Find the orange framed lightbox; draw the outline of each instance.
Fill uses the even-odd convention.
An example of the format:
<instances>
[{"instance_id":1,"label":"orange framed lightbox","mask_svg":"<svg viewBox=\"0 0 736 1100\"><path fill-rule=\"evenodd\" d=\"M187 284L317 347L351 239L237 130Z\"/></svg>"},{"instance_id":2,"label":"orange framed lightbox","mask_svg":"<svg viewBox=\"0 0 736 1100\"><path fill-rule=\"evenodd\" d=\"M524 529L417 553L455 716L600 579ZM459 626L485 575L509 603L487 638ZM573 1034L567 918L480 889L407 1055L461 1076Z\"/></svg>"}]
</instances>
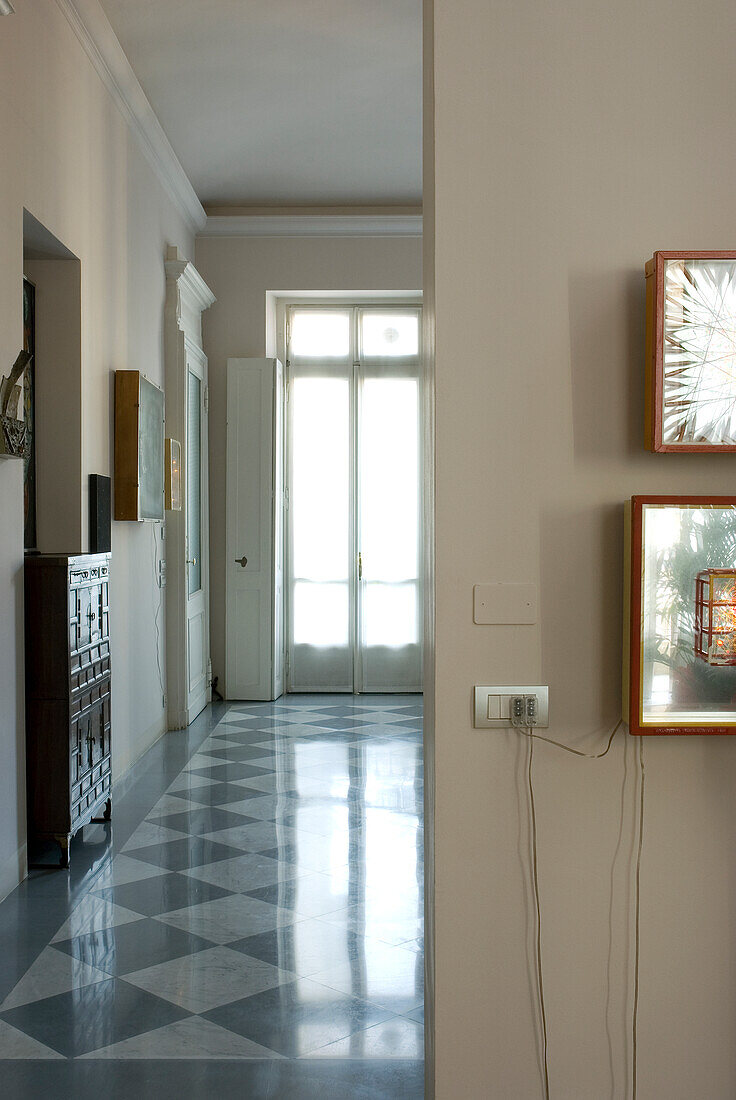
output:
<instances>
[{"instance_id":1,"label":"orange framed lightbox","mask_svg":"<svg viewBox=\"0 0 736 1100\"><path fill-rule=\"evenodd\" d=\"M645 441L648 449L660 452L701 452L736 451L736 251L658 251L646 265L646 340Z\"/></svg>"},{"instance_id":2,"label":"orange framed lightbox","mask_svg":"<svg viewBox=\"0 0 736 1100\"><path fill-rule=\"evenodd\" d=\"M634 735L736 734L736 497L634 496L626 508L624 670L623 715Z\"/></svg>"}]
</instances>

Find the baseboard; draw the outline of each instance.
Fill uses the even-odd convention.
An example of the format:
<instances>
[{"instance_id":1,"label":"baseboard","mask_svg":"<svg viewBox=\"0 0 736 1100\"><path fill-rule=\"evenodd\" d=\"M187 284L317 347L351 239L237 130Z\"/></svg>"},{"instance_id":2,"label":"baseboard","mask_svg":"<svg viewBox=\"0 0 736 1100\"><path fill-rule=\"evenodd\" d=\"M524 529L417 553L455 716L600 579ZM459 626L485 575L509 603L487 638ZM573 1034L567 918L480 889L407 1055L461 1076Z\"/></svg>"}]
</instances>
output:
<instances>
[{"instance_id":1,"label":"baseboard","mask_svg":"<svg viewBox=\"0 0 736 1100\"><path fill-rule=\"evenodd\" d=\"M134 755L123 762L120 772L113 779L112 790L113 798L122 796L129 787L132 776L132 771L138 762L167 732L165 722L163 718L148 729L137 742L133 749ZM113 757L113 766L116 763Z\"/></svg>"},{"instance_id":2,"label":"baseboard","mask_svg":"<svg viewBox=\"0 0 736 1100\"><path fill-rule=\"evenodd\" d=\"M6 898L16 887L20 885L27 876L28 872L27 846L25 842L13 855L0 865L0 902Z\"/></svg>"}]
</instances>

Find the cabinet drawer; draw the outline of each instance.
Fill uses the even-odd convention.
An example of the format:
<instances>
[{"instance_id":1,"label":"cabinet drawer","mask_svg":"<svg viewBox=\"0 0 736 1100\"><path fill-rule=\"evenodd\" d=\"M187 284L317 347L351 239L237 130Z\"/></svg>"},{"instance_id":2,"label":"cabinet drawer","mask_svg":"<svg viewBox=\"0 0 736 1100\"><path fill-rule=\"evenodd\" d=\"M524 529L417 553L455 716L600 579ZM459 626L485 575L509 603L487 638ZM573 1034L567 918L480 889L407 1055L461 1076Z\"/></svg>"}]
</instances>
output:
<instances>
[{"instance_id":1,"label":"cabinet drawer","mask_svg":"<svg viewBox=\"0 0 736 1100\"><path fill-rule=\"evenodd\" d=\"M72 714L77 713L81 708L85 698L100 699L110 692L110 666L109 643L105 643L87 650L85 654L73 654L70 663L70 686Z\"/></svg>"}]
</instances>

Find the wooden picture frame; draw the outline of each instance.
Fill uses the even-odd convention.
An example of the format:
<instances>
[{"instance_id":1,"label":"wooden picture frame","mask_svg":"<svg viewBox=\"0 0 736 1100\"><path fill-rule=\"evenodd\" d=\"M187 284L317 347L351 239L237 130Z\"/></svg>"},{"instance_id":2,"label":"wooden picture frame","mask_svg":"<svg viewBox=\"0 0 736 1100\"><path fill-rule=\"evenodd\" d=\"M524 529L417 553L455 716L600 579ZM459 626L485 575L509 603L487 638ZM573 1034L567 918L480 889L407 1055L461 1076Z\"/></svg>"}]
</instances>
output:
<instances>
[{"instance_id":1,"label":"wooden picture frame","mask_svg":"<svg viewBox=\"0 0 736 1100\"><path fill-rule=\"evenodd\" d=\"M698 577L709 570L724 574L736 568L736 497L636 496L626 505L623 714L632 735L736 734L736 666L718 661L709 661L697 634ZM736 584L733 585L733 601L725 608L727 627L733 634L732 646L736 648Z\"/></svg>"},{"instance_id":2,"label":"wooden picture frame","mask_svg":"<svg viewBox=\"0 0 736 1100\"><path fill-rule=\"evenodd\" d=\"M657 251L645 266L646 286L646 319L645 446L651 451L681 453L736 451L736 251Z\"/></svg>"},{"instance_id":3,"label":"wooden picture frame","mask_svg":"<svg viewBox=\"0 0 736 1100\"><path fill-rule=\"evenodd\" d=\"M115 374L114 516L115 520L141 521L145 520L160 521L164 519L164 392L137 370L117 370Z\"/></svg>"}]
</instances>

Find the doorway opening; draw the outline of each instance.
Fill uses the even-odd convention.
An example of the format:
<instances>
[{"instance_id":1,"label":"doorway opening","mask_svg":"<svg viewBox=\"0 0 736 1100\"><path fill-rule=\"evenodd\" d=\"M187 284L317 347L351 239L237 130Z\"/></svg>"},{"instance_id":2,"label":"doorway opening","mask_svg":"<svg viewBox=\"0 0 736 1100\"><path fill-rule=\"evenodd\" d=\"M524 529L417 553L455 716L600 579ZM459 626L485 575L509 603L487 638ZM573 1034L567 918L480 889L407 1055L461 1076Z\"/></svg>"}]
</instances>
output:
<instances>
[{"instance_id":1,"label":"doorway opening","mask_svg":"<svg viewBox=\"0 0 736 1100\"><path fill-rule=\"evenodd\" d=\"M286 349L286 519L285 588L286 692L334 692L381 693L421 691L422 669L421 306L383 302L376 304L287 305L285 319Z\"/></svg>"}]
</instances>

